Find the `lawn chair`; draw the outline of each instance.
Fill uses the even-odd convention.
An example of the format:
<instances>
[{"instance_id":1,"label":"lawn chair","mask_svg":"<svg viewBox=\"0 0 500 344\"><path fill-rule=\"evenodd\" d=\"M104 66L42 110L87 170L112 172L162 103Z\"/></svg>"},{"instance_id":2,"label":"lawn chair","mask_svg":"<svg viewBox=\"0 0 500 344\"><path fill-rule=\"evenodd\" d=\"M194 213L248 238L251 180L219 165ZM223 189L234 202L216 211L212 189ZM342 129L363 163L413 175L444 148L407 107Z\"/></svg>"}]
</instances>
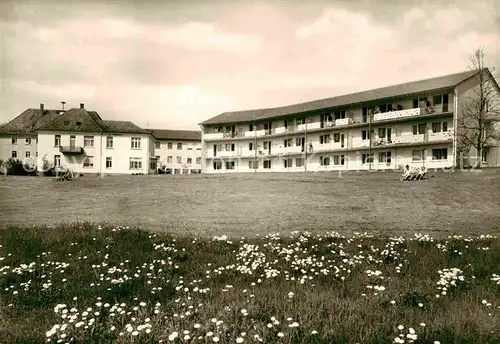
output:
<instances>
[{"instance_id":1,"label":"lawn chair","mask_svg":"<svg viewBox=\"0 0 500 344\"><path fill-rule=\"evenodd\" d=\"M421 180L426 178L427 176L427 171L425 167L423 165L419 170L417 176L416 175L416 180Z\"/></svg>"}]
</instances>

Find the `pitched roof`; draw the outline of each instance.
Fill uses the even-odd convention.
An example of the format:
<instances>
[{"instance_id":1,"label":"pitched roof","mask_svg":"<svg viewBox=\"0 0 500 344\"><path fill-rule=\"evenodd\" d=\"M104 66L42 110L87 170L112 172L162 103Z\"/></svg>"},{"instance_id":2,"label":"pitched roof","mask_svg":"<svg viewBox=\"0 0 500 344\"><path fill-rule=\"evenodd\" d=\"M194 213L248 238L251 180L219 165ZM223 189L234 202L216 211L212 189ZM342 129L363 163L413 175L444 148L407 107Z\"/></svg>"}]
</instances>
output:
<instances>
[{"instance_id":1,"label":"pitched roof","mask_svg":"<svg viewBox=\"0 0 500 344\"><path fill-rule=\"evenodd\" d=\"M49 122L38 128L39 131L60 131L83 132L93 132L116 133L138 133L147 134L147 132L133 123L128 121L121 121L103 120L96 111L87 111L86 109L74 108L67 111L63 114Z\"/></svg>"},{"instance_id":2,"label":"pitched roof","mask_svg":"<svg viewBox=\"0 0 500 344\"><path fill-rule=\"evenodd\" d=\"M261 109L227 112L221 114L205 121L199 124L204 125L243 122L259 120L324 109L357 104L373 101L416 94L432 90L451 88L455 86L476 74L476 71L467 71L458 73L395 85L349 94L317 100L297 104L278 107Z\"/></svg>"},{"instance_id":3,"label":"pitched roof","mask_svg":"<svg viewBox=\"0 0 500 344\"><path fill-rule=\"evenodd\" d=\"M118 133L138 133L147 134L148 132L133 123L129 121L117 121L107 120L103 120L98 122L103 131L111 133L111 132Z\"/></svg>"},{"instance_id":4,"label":"pitched roof","mask_svg":"<svg viewBox=\"0 0 500 344\"><path fill-rule=\"evenodd\" d=\"M201 131L185 130L179 130L157 129L153 129L149 130L156 139L166 140L170 139L171 140L176 140L197 141L201 141Z\"/></svg>"},{"instance_id":5,"label":"pitched roof","mask_svg":"<svg viewBox=\"0 0 500 344\"><path fill-rule=\"evenodd\" d=\"M51 110L47 109L42 112L40 109L28 109L4 125L0 127L0 133L9 134L21 134L34 133L36 129L42 126L64 113L62 110Z\"/></svg>"}]
</instances>

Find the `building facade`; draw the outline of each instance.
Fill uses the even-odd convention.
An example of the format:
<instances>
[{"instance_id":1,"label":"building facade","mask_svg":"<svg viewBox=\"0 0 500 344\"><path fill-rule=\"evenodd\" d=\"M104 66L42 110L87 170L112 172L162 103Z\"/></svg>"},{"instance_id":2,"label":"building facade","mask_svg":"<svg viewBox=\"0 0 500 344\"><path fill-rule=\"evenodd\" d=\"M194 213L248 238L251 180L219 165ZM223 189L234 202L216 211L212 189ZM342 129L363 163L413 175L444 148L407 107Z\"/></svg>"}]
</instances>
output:
<instances>
[{"instance_id":1,"label":"building facade","mask_svg":"<svg viewBox=\"0 0 500 344\"><path fill-rule=\"evenodd\" d=\"M29 109L1 128L0 145L1 158L5 160L13 157L28 163L28 156L32 156L32 162L42 171L52 167L59 169L69 169L76 173L105 175L112 174L147 174L156 173L156 162L154 148L154 138L150 133L130 122L124 121L113 121L103 120L96 111L87 111L81 103L80 107L67 110L45 110L42 103L39 109Z\"/></svg>"},{"instance_id":2,"label":"building facade","mask_svg":"<svg viewBox=\"0 0 500 344\"><path fill-rule=\"evenodd\" d=\"M160 171L170 174L192 174L201 173L201 164L202 154L201 135L201 131L175 130L155 129L150 131L155 138L155 157L157 161L157 166Z\"/></svg>"},{"instance_id":3,"label":"building facade","mask_svg":"<svg viewBox=\"0 0 500 344\"><path fill-rule=\"evenodd\" d=\"M203 152L202 171L208 173L249 172L292 172L346 170L393 170L408 165L412 167L445 168L455 166L457 162L457 119L461 114L460 102L473 92L477 86L474 71L460 73L305 103L276 108L224 113L201 123ZM500 166L500 153L497 142L483 151L482 166Z\"/></svg>"}]
</instances>

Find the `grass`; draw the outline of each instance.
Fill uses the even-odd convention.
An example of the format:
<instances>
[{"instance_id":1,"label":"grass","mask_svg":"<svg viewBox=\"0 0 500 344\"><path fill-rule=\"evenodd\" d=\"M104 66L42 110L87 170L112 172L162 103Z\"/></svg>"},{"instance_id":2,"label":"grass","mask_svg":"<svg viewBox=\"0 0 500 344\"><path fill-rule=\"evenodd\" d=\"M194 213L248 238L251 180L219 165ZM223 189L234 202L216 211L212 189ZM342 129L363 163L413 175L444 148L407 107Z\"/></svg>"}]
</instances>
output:
<instances>
[{"instance_id":1,"label":"grass","mask_svg":"<svg viewBox=\"0 0 500 344\"><path fill-rule=\"evenodd\" d=\"M429 235L385 238L360 233L346 236L330 231L319 234L293 232L285 236L274 234L258 238L252 235L245 239L206 238L146 232L137 229L80 223L71 225L16 227L0 229L0 343L17 343L71 342L80 343L185 343L189 342L220 343L258 343L395 343L402 340L407 343L500 343L500 239L492 236L453 236L434 239Z\"/></svg>"},{"instance_id":2,"label":"grass","mask_svg":"<svg viewBox=\"0 0 500 344\"><path fill-rule=\"evenodd\" d=\"M76 181L55 183L50 178L30 177L0 177L0 228L10 226L54 225L62 222L87 221L117 225L136 225L148 230L207 236L224 234L238 236L276 231L285 234L297 230L323 231L334 230L344 233L358 231L387 235L412 233L416 231L438 235L454 233L500 233L500 174L498 168L478 172L432 172L429 180L399 183L399 173L389 172L379 173L351 172L340 175L336 172L284 174L280 173L174 176L158 175L154 176L84 177Z\"/></svg>"}]
</instances>

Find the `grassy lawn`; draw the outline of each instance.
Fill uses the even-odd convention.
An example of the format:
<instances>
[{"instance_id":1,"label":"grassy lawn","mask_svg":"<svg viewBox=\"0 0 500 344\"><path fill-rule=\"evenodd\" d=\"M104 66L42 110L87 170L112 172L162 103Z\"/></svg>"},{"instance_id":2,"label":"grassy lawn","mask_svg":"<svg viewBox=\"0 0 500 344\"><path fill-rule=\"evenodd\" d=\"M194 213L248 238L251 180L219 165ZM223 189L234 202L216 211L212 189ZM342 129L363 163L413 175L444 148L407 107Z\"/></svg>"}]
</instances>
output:
<instances>
[{"instance_id":1,"label":"grassy lawn","mask_svg":"<svg viewBox=\"0 0 500 344\"><path fill-rule=\"evenodd\" d=\"M490 169L481 172L431 173L431 179L417 182L399 182L399 173L389 172L381 173L351 172L340 175L336 172L284 174L234 174L230 175L154 176L84 177L76 181L55 183L50 178L32 177L0 177L0 228L12 225L31 226L35 224L54 224L70 221L87 221L126 225L136 225L148 230L212 236L222 234L239 236L277 231L285 234L297 230L323 231L334 230L349 233L356 231L387 235L411 233L417 231L436 235L454 233L500 233L500 170Z\"/></svg>"},{"instance_id":2,"label":"grassy lawn","mask_svg":"<svg viewBox=\"0 0 500 344\"><path fill-rule=\"evenodd\" d=\"M434 238L428 236L383 238L364 235L343 236L333 232L325 232L321 235L304 232L255 238L229 240L221 237L212 239L176 236L124 228L78 224L51 228L31 227L0 231L0 343L266 343L365 343L369 344L412 343L500 343L500 238L489 236Z\"/></svg>"}]
</instances>

